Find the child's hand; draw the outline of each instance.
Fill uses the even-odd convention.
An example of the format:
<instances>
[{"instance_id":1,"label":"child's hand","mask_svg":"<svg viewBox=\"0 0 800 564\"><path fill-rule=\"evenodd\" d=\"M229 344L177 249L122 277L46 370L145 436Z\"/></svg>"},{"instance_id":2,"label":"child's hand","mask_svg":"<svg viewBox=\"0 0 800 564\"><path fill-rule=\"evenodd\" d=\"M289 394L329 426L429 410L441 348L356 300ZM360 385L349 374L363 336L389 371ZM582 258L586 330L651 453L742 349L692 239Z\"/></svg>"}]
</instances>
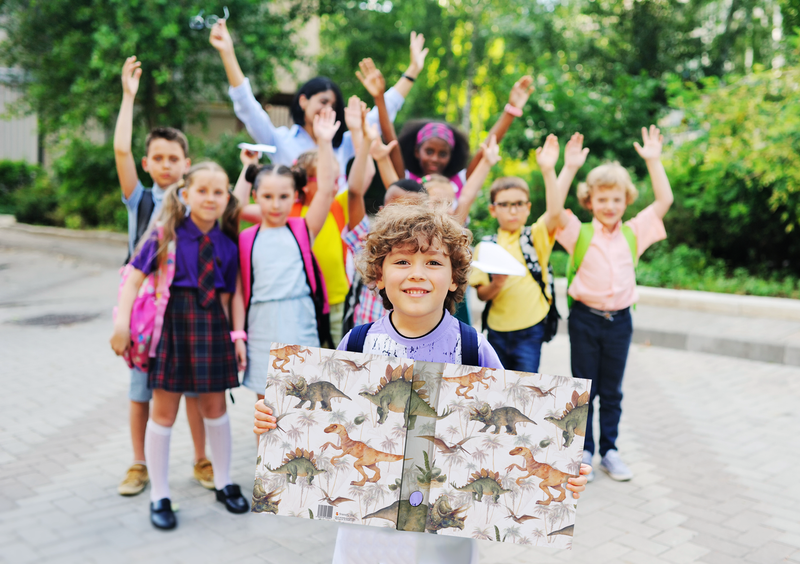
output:
<instances>
[{"instance_id":1,"label":"child's hand","mask_svg":"<svg viewBox=\"0 0 800 564\"><path fill-rule=\"evenodd\" d=\"M569 477L566 488L574 492L572 497L577 500L580 496L580 492L583 492L588 481L588 476L591 472L592 469L590 465L585 464L581 464L579 477Z\"/></svg>"},{"instance_id":2,"label":"child's hand","mask_svg":"<svg viewBox=\"0 0 800 564\"><path fill-rule=\"evenodd\" d=\"M496 165L501 159L499 153L499 147L496 140L496 136L493 134L480 145L483 154L482 158L486 160L490 167Z\"/></svg>"},{"instance_id":3,"label":"child's hand","mask_svg":"<svg viewBox=\"0 0 800 564\"><path fill-rule=\"evenodd\" d=\"M259 435L277 427L277 419L272 414L272 410L263 403L263 400L258 400L255 405L254 424L254 432Z\"/></svg>"},{"instance_id":4,"label":"child's hand","mask_svg":"<svg viewBox=\"0 0 800 564\"><path fill-rule=\"evenodd\" d=\"M138 89L142 72L141 66L141 62L136 60L136 56L132 56L127 58L123 65L121 78L122 80L123 94L135 97Z\"/></svg>"},{"instance_id":5,"label":"child's hand","mask_svg":"<svg viewBox=\"0 0 800 564\"><path fill-rule=\"evenodd\" d=\"M550 169L554 169L559 156L560 150L557 137L553 134L549 134L543 146L536 149L536 156L537 162L542 170Z\"/></svg>"},{"instance_id":6,"label":"child's hand","mask_svg":"<svg viewBox=\"0 0 800 564\"><path fill-rule=\"evenodd\" d=\"M242 149L240 153L240 160L244 168L248 167L250 165L257 165L261 154L257 151L253 151L246 149Z\"/></svg>"},{"instance_id":7,"label":"child's hand","mask_svg":"<svg viewBox=\"0 0 800 564\"><path fill-rule=\"evenodd\" d=\"M638 142L634 142L634 146L637 152L645 161L656 160L660 160L663 144L663 136L655 125L650 125L649 133L646 127L642 127L643 146L639 145Z\"/></svg>"},{"instance_id":8,"label":"child's hand","mask_svg":"<svg viewBox=\"0 0 800 564\"><path fill-rule=\"evenodd\" d=\"M212 28L210 34L209 42L217 51L221 53L233 51L234 48L232 38L227 28L226 22L224 19L220 19Z\"/></svg>"},{"instance_id":9,"label":"child's hand","mask_svg":"<svg viewBox=\"0 0 800 564\"><path fill-rule=\"evenodd\" d=\"M529 75L525 75L518 80L512 88L509 97L509 104L519 109L523 109L530 95L536 89L533 85L533 78Z\"/></svg>"},{"instance_id":10,"label":"child's hand","mask_svg":"<svg viewBox=\"0 0 800 564\"><path fill-rule=\"evenodd\" d=\"M110 340L111 347L118 356L122 356L129 347L131 338L130 335L130 327L123 327L115 325L113 333Z\"/></svg>"},{"instance_id":11,"label":"child's hand","mask_svg":"<svg viewBox=\"0 0 800 564\"><path fill-rule=\"evenodd\" d=\"M384 77L381 72L375 65L371 58L366 58L359 62L359 70L356 71L356 76L368 92L374 99L384 95L386 86Z\"/></svg>"},{"instance_id":12,"label":"child's hand","mask_svg":"<svg viewBox=\"0 0 800 564\"><path fill-rule=\"evenodd\" d=\"M391 141L388 145L384 144L379 137L372 141L370 152L371 157L376 161L380 161L381 159L388 158L389 154L398 143L396 139Z\"/></svg>"},{"instance_id":13,"label":"child's hand","mask_svg":"<svg viewBox=\"0 0 800 564\"><path fill-rule=\"evenodd\" d=\"M237 339L235 343L235 351L237 359L238 369L240 371L246 370L247 366L247 350L245 341L242 339Z\"/></svg>"},{"instance_id":14,"label":"child's hand","mask_svg":"<svg viewBox=\"0 0 800 564\"><path fill-rule=\"evenodd\" d=\"M318 142L323 141L331 142L336 134L341 124L340 122L336 120L336 113L329 107L324 107L319 113L314 116L313 129Z\"/></svg>"},{"instance_id":15,"label":"child's hand","mask_svg":"<svg viewBox=\"0 0 800 564\"><path fill-rule=\"evenodd\" d=\"M491 277L491 281L490 284L499 290L503 287L506 282L508 278L508 275L493 274Z\"/></svg>"},{"instance_id":16,"label":"child's hand","mask_svg":"<svg viewBox=\"0 0 800 564\"><path fill-rule=\"evenodd\" d=\"M590 150L582 146L584 138L582 134L575 132L565 146L564 161L564 166L576 170L583 166Z\"/></svg>"},{"instance_id":17,"label":"child's hand","mask_svg":"<svg viewBox=\"0 0 800 564\"><path fill-rule=\"evenodd\" d=\"M349 98L348 103L344 110L345 119L345 123L348 129L354 134L362 131L361 100L356 96L354 95Z\"/></svg>"},{"instance_id":18,"label":"child's hand","mask_svg":"<svg viewBox=\"0 0 800 564\"><path fill-rule=\"evenodd\" d=\"M423 34L418 34L412 30L410 38L410 65L407 73L414 78L421 72L424 67L425 59L430 49L424 48L425 39Z\"/></svg>"}]
</instances>

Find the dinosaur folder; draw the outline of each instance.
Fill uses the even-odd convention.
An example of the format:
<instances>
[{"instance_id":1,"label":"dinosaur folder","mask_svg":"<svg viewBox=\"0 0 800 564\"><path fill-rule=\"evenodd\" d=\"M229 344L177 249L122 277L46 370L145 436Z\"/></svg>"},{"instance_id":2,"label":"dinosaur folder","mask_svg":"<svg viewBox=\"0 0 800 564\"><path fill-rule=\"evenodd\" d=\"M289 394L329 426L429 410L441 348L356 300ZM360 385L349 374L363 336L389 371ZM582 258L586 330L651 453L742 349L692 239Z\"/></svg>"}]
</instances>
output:
<instances>
[{"instance_id":1,"label":"dinosaur folder","mask_svg":"<svg viewBox=\"0 0 800 564\"><path fill-rule=\"evenodd\" d=\"M580 471L590 389L588 380L395 358L273 343L265 399L278 418L278 428L262 435L259 444L252 503L252 512L307 518L555 548L571 548L577 503L564 487L566 480Z\"/></svg>"}]
</instances>

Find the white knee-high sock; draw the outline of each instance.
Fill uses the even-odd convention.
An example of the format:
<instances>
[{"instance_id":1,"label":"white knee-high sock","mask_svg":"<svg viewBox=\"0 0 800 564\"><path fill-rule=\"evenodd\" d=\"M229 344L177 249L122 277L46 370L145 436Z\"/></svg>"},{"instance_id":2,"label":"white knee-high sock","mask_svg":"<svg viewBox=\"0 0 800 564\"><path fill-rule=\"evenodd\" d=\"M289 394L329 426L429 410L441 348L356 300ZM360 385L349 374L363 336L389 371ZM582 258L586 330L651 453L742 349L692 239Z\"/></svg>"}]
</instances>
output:
<instances>
[{"instance_id":1,"label":"white knee-high sock","mask_svg":"<svg viewBox=\"0 0 800 564\"><path fill-rule=\"evenodd\" d=\"M150 498L153 502L170 497L170 492L168 480L171 427L165 427L155 423L152 419L147 422L144 447L148 471L151 482Z\"/></svg>"},{"instance_id":2,"label":"white knee-high sock","mask_svg":"<svg viewBox=\"0 0 800 564\"><path fill-rule=\"evenodd\" d=\"M220 490L231 483L230 476L231 453L232 447L231 432L229 418L227 412L220 417L215 419L204 418L206 433L210 448L213 466L215 489Z\"/></svg>"}]
</instances>

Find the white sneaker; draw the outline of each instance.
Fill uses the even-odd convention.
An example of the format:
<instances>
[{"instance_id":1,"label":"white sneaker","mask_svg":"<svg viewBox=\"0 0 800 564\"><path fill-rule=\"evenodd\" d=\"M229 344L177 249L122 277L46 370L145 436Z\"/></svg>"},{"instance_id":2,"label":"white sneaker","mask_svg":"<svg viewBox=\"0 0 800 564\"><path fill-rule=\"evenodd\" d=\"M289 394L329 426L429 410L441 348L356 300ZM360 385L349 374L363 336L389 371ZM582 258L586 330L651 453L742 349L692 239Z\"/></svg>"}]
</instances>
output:
<instances>
[{"instance_id":1,"label":"white sneaker","mask_svg":"<svg viewBox=\"0 0 800 564\"><path fill-rule=\"evenodd\" d=\"M593 454L588 451L584 450L583 452L582 463L587 465L592 466L592 464ZM595 480L595 473L593 467L591 473L587 477L587 482L590 483Z\"/></svg>"},{"instance_id":2,"label":"white sneaker","mask_svg":"<svg viewBox=\"0 0 800 564\"><path fill-rule=\"evenodd\" d=\"M601 460L600 467L613 479L617 481L627 481L633 478L633 473L630 469L621 459L617 450L609 450Z\"/></svg>"}]
</instances>

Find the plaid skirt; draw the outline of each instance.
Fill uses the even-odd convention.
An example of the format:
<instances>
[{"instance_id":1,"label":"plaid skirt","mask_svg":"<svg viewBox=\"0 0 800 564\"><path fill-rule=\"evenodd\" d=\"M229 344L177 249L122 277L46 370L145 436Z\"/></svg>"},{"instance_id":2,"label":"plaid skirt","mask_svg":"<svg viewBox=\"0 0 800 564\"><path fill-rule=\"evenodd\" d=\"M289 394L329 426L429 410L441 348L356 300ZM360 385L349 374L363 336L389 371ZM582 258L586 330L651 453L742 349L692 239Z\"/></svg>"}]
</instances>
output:
<instances>
[{"instance_id":1,"label":"plaid skirt","mask_svg":"<svg viewBox=\"0 0 800 564\"><path fill-rule=\"evenodd\" d=\"M200 393L217 392L239 386L235 347L231 341L229 325L218 298L214 301L208 309L204 309L198 304L196 288L185 288L172 286L164 320L162 335L156 351L156 357L151 361L148 377L148 388L175 392L195 392Z\"/></svg>"}]
</instances>

